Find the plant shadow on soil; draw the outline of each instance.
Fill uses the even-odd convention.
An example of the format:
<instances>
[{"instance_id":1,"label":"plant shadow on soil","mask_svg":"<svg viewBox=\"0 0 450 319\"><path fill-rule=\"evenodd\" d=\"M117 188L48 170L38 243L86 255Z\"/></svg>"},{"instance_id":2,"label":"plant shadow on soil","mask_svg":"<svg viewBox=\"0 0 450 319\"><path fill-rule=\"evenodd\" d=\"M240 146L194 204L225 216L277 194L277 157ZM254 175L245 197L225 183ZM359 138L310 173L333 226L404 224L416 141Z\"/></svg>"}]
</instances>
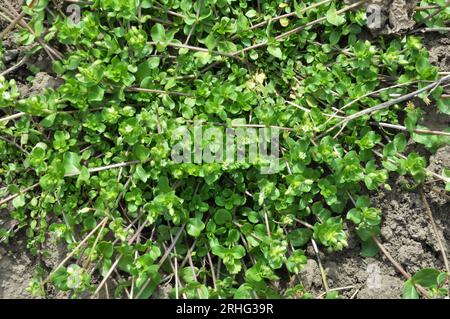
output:
<instances>
[{"instance_id":1,"label":"plant shadow on soil","mask_svg":"<svg viewBox=\"0 0 450 319\"><path fill-rule=\"evenodd\" d=\"M383 211L383 221L381 231L381 241L394 258L411 274L423 268L430 268L444 269L442 257L424 205L417 191L409 192L401 188L399 179L391 178L389 183L392 187L392 191L382 190L370 194L374 205ZM331 253L320 253L320 258L326 271L329 288L354 287L340 292L344 298L379 298L384 299L401 298L404 280L385 257L379 253L374 258L365 258L360 255L360 241L353 230L348 229L349 247L341 252ZM25 290L39 265L49 270L54 268L66 256L66 250L62 245L51 239L44 245L49 254L41 262L28 253L26 246L27 239L22 229L8 245L0 244L0 298L31 298L31 294ZM450 204L447 199L448 195L425 189L426 197L431 208L444 245L450 251ZM450 71L450 38L434 34L426 34L424 42L430 53L430 60L443 71ZM307 246L306 253L309 259L306 267L300 274L300 279L307 290L317 295L324 292L319 266L312 246ZM21 91L25 95L40 91L41 88L55 85L49 73L51 72L45 57L42 53L37 59L31 60L29 64L39 65L44 72L37 75L32 87L21 87ZM441 172L443 167L450 167L450 146L446 146L433 155L429 157L429 169L437 173ZM449 117L436 113L434 104L425 108L425 123L429 128L438 129L449 126ZM16 48L11 37L7 43L8 68L21 59L23 48ZM399 14L405 16L405 12L390 10L390 6L397 5L403 1L374 1L382 4L386 14L385 20L405 21L397 18ZM0 210L0 226L11 224L8 212ZM13 75L19 83L27 77L23 67ZM66 294L49 292L48 298L66 298ZM387 34L394 28L403 28L397 23L381 32ZM22 0L13 0L19 10ZM4 28L6 24L0 24L0 29Z\"/></svg>"}]
</instances>

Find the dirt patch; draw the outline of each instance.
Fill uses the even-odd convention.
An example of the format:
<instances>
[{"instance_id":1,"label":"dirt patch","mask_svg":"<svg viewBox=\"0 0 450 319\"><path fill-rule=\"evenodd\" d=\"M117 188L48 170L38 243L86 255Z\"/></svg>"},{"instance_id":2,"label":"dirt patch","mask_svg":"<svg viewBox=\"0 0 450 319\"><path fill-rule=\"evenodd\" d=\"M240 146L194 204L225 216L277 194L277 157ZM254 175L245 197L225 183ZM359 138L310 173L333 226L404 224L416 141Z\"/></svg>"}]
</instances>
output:
<instances>
[{"instance_id":1,"label":"dirt patch","mask_svg":"<svg viewBox=\"0 0 450 319\"><path fill-rule=\"evenodd\" d=\"M384 35L404 33L412 28L415 24L413 19L414 9L419 1L415 0L372 0L363 5L367 8L368 26L372 33L376 35ZM345 2L349 4L357 2L359 0L346 0Z\"/></svg>"},{"instance_id":2,"label":"dirt patch","mask_svg":"<svg viewBox=\"0 0 450 319\"><path fill-rule=\"evenodd\" d=\"M423 202L417 191L409 192L403 189L397 180L391 179L392 191L380 191L372 193L371 197L373 205L381 209L383 216L380 239L393 258L403 266L406 271L412 274L423 268L434 268L445 271L442 255L437 244L436 235L433 230ZM340 292L344 298L376 299L384 299L401 298L404 279L381 253L372 258L365 258L360 255L360 241L353 230L349 230L349 247L341 252L319 254L324 266L330 288L353 287ZM430 206L442 240L448 253L450 250L450 203L444 195L437 192L425 190L426 197ZM324 291L319 268L314 251L310 245L307 250L307 255L311 259L301 274L303 284L317 295ZM450 145L441 149L434 155L430 157L430 164L428 169L439 172L445 167L450 167Z\"/></svg>"},{"instance_id":3,"label":"dirt patch","mask_svg":"<svg viewBox=\"0 0 450 319\"><path fill-rule=\"evenodd\" d=\"M54 89L61 85L62 81L57 79L53 77L47 73L43 72L38 72L35 76L32 82L32 86L30 87L23 85L20 86L20 90L22 98L26 98L32 96L40 94L45 89Z\"/></svg>"},{"instance_id":4,"label":"dirt patch","mask_svg":"<svg viewBox=\"0 0 450 319\"><path fill-rule=\"evenodd\" d=\"M34 298L26 289L28 286L35 273L36 267L36 259L29 255L26 248L26 242L22 239L16 239L14 243L7 246L0 246L0 298L9 298L13 299L24 298Z\"/></svg>"},{"instance_id":5,"label":"dirt patch","mask_svg":"<svg viewBox=\"0 0 450 319\"><path fill-rule=\"evenodd\" d=\"M439 67L441 71L450 72L450 38L446 36L443 36L437 33L430 33L425 39L424 43L426 47L430 53L430 61L434 64Z\"/></svg>"},{"instance_id":6,"label":"dirt patch","mask_svg":"<svg viewBox=\"0 0 450 319\"><path fill-rule=\"evenodd\" d=\"M5 298L13 299L30 298L38 298L28 293L27 288L35 275L38 265L47 270L51 270L58 266L61 260L65 258L67 251L63 244L57 241L51 235L43 245L43 257L41 262L38 262L38 257L30 254L27 248L27 239L24 230L20 230L9 244L0 244L0 299ZM46 296L52 298L67 297L67 294L59 292L56 294L52 291L48 291ZM0 225L5 223L0 218L0 220Z\"/></svg>"}]
</instances>

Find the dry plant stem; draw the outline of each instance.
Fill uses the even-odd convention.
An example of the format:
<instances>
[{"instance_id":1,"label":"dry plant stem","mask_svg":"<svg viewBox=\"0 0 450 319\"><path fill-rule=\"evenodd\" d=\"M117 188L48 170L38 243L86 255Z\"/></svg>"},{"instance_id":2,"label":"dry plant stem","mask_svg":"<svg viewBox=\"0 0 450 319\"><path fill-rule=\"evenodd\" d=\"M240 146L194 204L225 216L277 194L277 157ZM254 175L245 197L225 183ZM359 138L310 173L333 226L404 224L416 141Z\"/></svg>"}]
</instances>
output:
<instances>
[{"instance_id":1,"label":"dry plant stem","mask_svg":"<svg viewBox=\"0 0 450 319\"><path fill-rule=\"evenodd\" d=\"M209 251L207 254L208 261L210 265L211 271L211 273L213 284L214 289L217 289L216 282L216 278L214 269L214 265L213 265L211 257Z\"/></svg>"},{"instance_id":2,"label":"dry plant stem","mask_svg":"<svg viewBox=\"0 0 450 319\"><path fill-rule=\"evenodd\" d=\"M132 92L148 93L163 94L172 95L183 96L192 97L193 95L188 93L176 92L167 91L154 89L136 88L138 87L131 87L126 89L127 91Z\"/></svg>"},{"instance_id":3,"label":"dry plant stem","mask_svg":"<svg viewBox=\"0 0 450 319\"><path fill-rule=\"evenodd\" d=\"M199 0L198 8L196 16L196 21L192 26L187 37L185 42L184 45L187 45L189 43L190 37L191 37L196 25L200 15L203 3L203 1L201 0Z\"/></svg>"},{"instance_id":4,"label":"dry plant stem","mask_svg":"<svg viewBox=\"0 0 450 319\"><path fill-rule=\"evenodd\" d=\"M5 21L10 23L13 22L11 18L5 14L1 12L4 12L0 10L0 18L3 18Z\"/></svg>"},{"instance_id":5,"label":"dry plant stem","mask_svg":"<svg viewBox=\"0 0 450 319\"><path fill-rule=\"evenodd\" d=\"M439 85L448 81L450 81L450 76L446 76L430 84L423 88L389 101L380 104L371 108L363 110L352 115L347 117L345 121L349 121L371 113L387 108L391 106L411 99L424 92L435 89Z\"/></svg>"},{"instance_id":6,"label":"dry plant stem","mask_svg":"<svg viewBox=\"0 0 450 319\"><path fill-rule=\"evenodd\" d=\"M408 131L408 129L404 126L387 123L379 122L370 122L370 124L388 128L390 128L402 131ZM423 134L435 135L450 136L450 132L437 131L431 130L417 129L412 130L416 133Z\"/></svg>"},{"instance_id":7,"label":"dry plant stem","mask_svg":"<svg viewBox=\"0 0 450 319\"><path fill-rule=\"evenodd\" d=\"M426 198L422 188L419 188L419 192L427 212L430 219L431 224L437 240L438 245L442 255L445 267L447 273L450 274L450 268L448 259L445 247L442 242L441 235L441 234L438 230L433 214Z\"/></svg>"},{"instance_id":8,"label":"dry plant stem","mask_svg":"<svg viewBox=\"0 0 450 319\"><path fill-rule=\"evenodd\" d=\"M431 14L424 18L424 20L418 24L418 27L424 26L426 22L432 19L444 10L449 6L450 6L450 0L448 0L444 5L440 7ZM413 34L417 29L416 27L416 30L412 31Z\"/></svg>"},{"instance_id":9,"label":"dry plant stem","mask_svg":"<svg viewBox=\"0 0 450 319\"><path fill-rule=\"evenodd\" d=\"M288 13L281 15L275 17L261 22L256 24L249 28L252 30L259 28L268 24L272 22L277 21L281 19L286 18L293 16L297 16L295 10L294 12ZM332 1L330 0L325 0L320 2L312 4L312 5L307 7L300 10L300 13L304 13L317 7L328 3Z\"/></svg>"},{"instance_id":10,"label":"dry plant stem","mask_svg":"<svg viewBox=\"0 0 450 319\"><path fill-rule=\"evenodd\" d=\"M442 78L428 85L423 88L391 100L385 102L370 108L360 111L347 117L339 123L328 129L323 133L316 138L316 140L324 136L338 127L349 122L350 121L369 114L389 107L399 103L407 101L426 91L433 90L441 84L450 81L450 75Z\"/></svg>"},{"instance_id":11,"label":"dry plant stem","mask_svg":"<svg viewBox=\"0 0 450 319\"><path fill-rule=\"evenodd\" d=\"M228 53L217 51L214 50L210 51L206 48L198 47L187 45L175 43L168 43L167 46L194 51L209 53L222 56L232 58L240 61L242 60L233 53ZM156 45L156 43L154 42L148 42L149 45Z\"/></svg>"},{"instance_id":12,"label":"dry plant stem","mask_svg":"<svg viewBox=\"0 0 450 319\"><path fill-rule=\"evenodd\" d=\"M28 58L26 57L24 57L17 63L11 67L4 71L0 73L0 76L4 76L16 70L22 66L24 64L25 64Z\"/></svg>"},{"instance_id":13,"label":"dry plant stem","mask_svg":"<svg viewBox=\"0 0 450 319\"><path fill-rule=\"evenodd\" d=\"M154 8L160 11L165 12L171 15L185 19L186 18L188 18L184 15L170 10L167 10L164 8L158 5L153 5L153 9Z\"/></svg>"},{"instance_id":14,"label":"dry plant stem","mask_svg":"<svg viewBox=\"0 0 450 319\"><path fill-rule=\"evenodd\" d=\"M432 9L437 9L441 7L438 5L429 5L427 6L419 6L415 8L414 7L414 11L426 11Z\"/></svg>"},{"instance_id":15,"label":"dry plant stem","mask_svg":"<svg viewBox=\"0 0 450 319\"><path fill-rule=\"evenodd\" d=\"M267 128L278 129L286 131L293 132L294 130L295 129L285 127L275 126L270 126L259 124L241 124L235 123L230 125L231 127L236 128L244 127L251 128ZM199 121L187 120L186 121L186 122L191 123L195 123L199 125L212 125L225 127L229 126L227 124L215 122L208 122L200 120Z\"/></svg>"},{"instance_id":16,"label":"dry plant stem","mask_svg":"<svg viewBox=\"0 0 450 319\"><path fill-rule=\"evenodd\" d=\"M106 225L106 223L103 223L93 244L87 259L86 265L82 268L87 269L88 269L90 265L92 257L93 252L94 252L100 238L102 234L103 230Z\"/></svg>"},{"instance_id":17,"label":"dry plant stem","mask_svg":"<svg viewBox=\"0 0 450 319\"><path fill-rule=\"evenodd\" d=\"M170 253L174 248L180 236L186 225L187 224L183 224L180 228L171 244L162 257L158 265L160 268L170 254ZM150 280L148 280L142 287L138 293L135 297L136 299L140 297L150 283Z\"/></svg>"},{"instance_id":18,"label":"dry plant stem","mask_svg":"<svg viewBox=\"0 0 450 319\"><path fill-rule=\"evenodd\" d=\"M317 245L314 239L311 239L311 240L313 247L314 252L315 252L319 268L321 275L322 280L326 293L330 292L329 291L329 288L325 271L322 265L321 261L320 256Z\"/></svg>"},{"instance_id":19,"label":"dry plant stem","mask_svg":"<svg viewBox=\"0 0 450 319\"><path fill-rule=\"evenodd\" d=\"M403 275L406 279L410 279L411 275L397 262L395 260L381 243L374 235L372 238L373 240L379 248L380 250L391 263L398 272ZM428 298L428 292L422 287L418 285L415 285L420 294L425 298Z\"/></svg>"},{"instance_id":20,"label":"dry plant stem","mask_svg":"<svg viewBox=\"0 0 450 319\"><path fill-rule=\"evenodd\" d=\"M322 22L326 20L326 17L323 17L316 20L310 22L306 24L293 29L282 34L274 38L279 41L283 39L306 28ZM369 0L363 0L347 6L337 11L336 12L337 15L344 13L353 9L368 1Z\"/></svg>"},{"instance_id":21,"label":"dry plant stem","mask_svg":"<svg viewBox=\"0 0 450 319\"><path fill-rule=\"evenodd\" d=\"M115 268L116 268L122 257L122 253L111 266L111 267L94 293L91 297L91 299L95 298L96 295L100 292L101 288L105 285L107 280L111 275Z\"/></svg>"},{"instance_id":22,"label":"dry plant stem","mask_svg":"<svg viewBox=\"0 0 450 319\"><path fill-rule=\"evenodd\" d=\"M95 298L106 283L108 279L116 268L118 264L123 256L124 255L120 254L103 279L91 297L91 298ZM148 223L147 219L138 229L134 235L129 239L128 244L129 245L131 245L140 235L140 234L145 227Z\"/></svg>"},{"instance_id":23,"label":"dry plant stem","mask_svg":"<svg viewBox=\"0 0 450 319\"><path fill-rule=\"evenodd\" d=\"M312 229L314 229L314 227L310 224L301 220L300 220L296 218L294 218L294 220L307 228Z\"/></svg>"},{"instance_id":24,"label":"dry plant stem","mask_svg":"<svg viewBox=\"0 0 450 319\"><path fill-rule=\"evenodd\" d=\"M266 228L267 234L269 238L271 238L271 234L270 229L268 217L267 211L264 207L264 216Z\"/></svg>"},{"instance_id":25,"label":"dry plant stem","mask_svg":"<svg viewBox=\"0 0 450 319\"><path fill-rule=\"evenodd\" d=\"M23 10L20 14L19 13L15 19L5 28L0 35L0 40L3 40L6 35L25 17L26 14ZM31 9L36 5L37 1L38 0L33 0L29 6ZM5 3L9 6L11 5L9 3ZM7 0L5 1L10 1L8 0Z\"/></svg>"},{"instance_id":26,"label":"dry plant stem","mask_svg":"<svg viewBox=\"0 0 450 319\"><path fill-rule=\"evenodd\" d=\"M188 261L188 257L190 253L191 255L193 251L197 242L197 240L194 240L194 241L188 250L187 254L180 265L180 268L183 268Z\"/></svg>"},{"instance_id":27,"label":"dry plant stem","mask_svg":"<svg viewBox=\"0 0 450 319\"><path fill-rule=\"evenodd\" d=\"M9 116L3 117L5 118L0 118L0 123L10 121L8 120L12 120L23 116L27 114L23 112L20 112Z\"/></svg>"},{"instance_id":28,"label":"dry plant stem","mask_svg":"<svg viewBox=\"0 0 450 319\"><path fill-rule=\"evenodd\" d=\"M305 112L310 113L311 111L311 110L301 106L297 104L290 101L286 101L286 103L295 107Z\"/></svg>"},{"instance_id":29,"label":"dry plant stem","mask_svg":"<svg viewBox=\"0 0 450 319\"><path fill-rule=\"evenodd\" d=\"M350 290L356 287L354 285L350 285L350 286L341 287L333 288L329 289L328 292L324 292L318 295L317 298L319 299L323 297L329 292L337 291Z\"/></svg>"},{"instance_id":30,"label":"dry plant stem","mask_svg":"<svg viewBox=\"0 0 450 319\"><path fill-rule=\"evenodd\" d=\"M26 154L29 155L29 152L24 149L18 144L15 142L8 139L4 137L0 136L0 139L8 143L13 146L14 146L21 151Z\"/></svg>"},{"instance_id":31,"label":"dry plant stem","mask_svg":"<svg viewBox=\"0 0 450 319\"><path fill-rule=\"evenodd\" d=\"M391 89L403 87L413 84L417 83L419 81L411 81L411 82L396 84L388 87L382 88L378 90L364 94L363 96L357 98L344 106L340 109L341 111L348 108L349 107L362 99L366 97L372 96Z\"/></svg>"},{"instance_id":32,"label":"dry plant stem","mask_svg":"<svg viewBox=\"0 0 450 319\"><path fill-rule=\"evenodd\" d=\"M19 193L11 195L7 197L2 200L0 200L0 206L12 200L22 194L24 194L40 185L37 183L33 185L20 191Z\"/></svg>"},{"instance_id":33,"label":"dry plant stem","mask_svg":"<svg viewBox=\"0 0 450 319\"><path fill-rule=\"evenodd\" d=\"M275 40L280 41L287 37L300 31L304 29L320 23L324 21L326 21L326 17L322 17L322 18L317 19L306 24L300 26L275 37ZM231 54L234 58L236 56L244 53L251 50L266 46L269 44L266 42L262 42L242 49L234 52ZM351 10L359 6L369 0L363 0L358 2L351 5L347 6L340 10L336 11L336 14L341 14Z\"/></svg>"},{"instance_id":34,"label":"dry plant stem","mask_svg":"<svg viewBox=\"0 0 450 319\"><path fill-rule=\"evenodd\" d=\"M169 255L172 250L174 249L177 242L186 225L187 224L183 224L178 231L174 239L173 239L171 244L162 257L158 264L161 267ZM143 289L145 289L144 287Z\"/></svg>"},{"instance_id":35,"label":"dry plant stem","mask_svg":"<svg viewBox=\"0 0 450 319\"><path fill-rule=\"evenodd\" d=\"M359 287L352 295L350 298L351 299L355 299L355 298L361 289Z\"/></svg>"},{"instance_id":36,"label":"dry plant stem","mask_svg":"<svg viewBox=\"0 0 450 319\"><path fill-rule=\"evenodd\" d=\"M174 268L171 263L172 268L175 278L176 300L177 299L179 299L179 290L178 286L181 285L178 272L178 261L177 257L176 244L173 249L175 255L173 256L174 262ZM189 253L188 258L193 274L194 280L197 281L196 276L191 257ZM169 230L170 236L172 243L174 240L171 231L172 230ZM166 251L168 249L167 248L164 243L163 246L164 247ZM170 229L170 225L168 222L168 225L169 229Z\"/></svg>"},{"instance_id":37,"label":"dry plant stem","mask_svg":"<svg viewBox=\"0 0 450 319\"><path fill-rule=\"evenodd\" d=\"M192 258L192 254L190 253L188 253L188 259L189 265L191 269L194 280L197 281L197 276L195 270L195 269ZM174 248L174 252L176 253L176 251ZM174 239L171 236L172 240Z\"/></svg>"},{"instance_id":38,"label":"dry plant stem","mask_svg":"<svg viewBox=\"0 0 450 319\"><path fill-rule=\"evenodd\" d=\"M88 239L94 235L96 231L106 223L109 217L105 217L85 238L80 242L72 252L68 254L64 260L55 268L52 271L42 283L42 285L44 285L50 280L54 273L60 269L66 262L72 258L79 249L86 243Z\"/></svg>"},{"instance_id":39,"label":"dry plant stem","mask_svg":"<svg viewBox=\"0 0 450 319\"><path fill-rule=\"evenodd\" d=\"M419 31L422 33L433 32L450 32L450 27L438 27L434 28L425 28Z\"/></svg>"},{"instance_id":40,"label":"dry plant stem","mask_svg":"<svg viewBox=\"0 0 450 319\"><path fill-rule=\"evenodd\" d=\"M23 20L23 16L19 21L18 23L24 28L28 30L31 34L35 36L36 39L46 52L49 57L52 61L55 61L53 54L57 59L62 59L63 55L59 52L48 45L40 38L36 37L34 30L25 22ZM16 11L12 5L7 2L6 3L6 4L11 12L16 15L20 16L18 12Z\"/></svg>"},{"instance_id":41,"label":"dry plant stem","mask_svg":"<svg viewBox=\"0 0 450 319\"><path fill-rule=\"evenodd\" d=\"M142 163L141 161L137 160L134 161L126 162L99 167L93 168L88 168L88 172L91 173L93 173L107 170L112 169L130 166ZM75 173L71 173L64 175L65 177L76 176L80 174L80 172L73 172Z\"/></svg>"},{"instance_id":42,"label":"dry plant stem","mask_svg":"<svg viewBox=\"0 0 450 319\"><path fill-rule=\"evenodd\" d=\"M61 0L64 2L75 4L91 5L95 3L90 1L74 0Z\"/></svg>"}]
</instances>

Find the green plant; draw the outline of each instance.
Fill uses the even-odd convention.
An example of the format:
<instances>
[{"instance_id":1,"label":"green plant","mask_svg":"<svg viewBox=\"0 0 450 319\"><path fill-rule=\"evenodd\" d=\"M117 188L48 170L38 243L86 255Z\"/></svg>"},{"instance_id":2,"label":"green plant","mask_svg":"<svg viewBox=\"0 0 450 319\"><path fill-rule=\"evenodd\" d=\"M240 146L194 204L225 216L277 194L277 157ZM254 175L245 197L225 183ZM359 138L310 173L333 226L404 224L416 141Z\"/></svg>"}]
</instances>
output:
<instances>
[{"instance_id":1,"label":"green plant","mask_svg":"<svg viewBox=\"0 0 450 319\"><path fill-rule=\"evenodd\" d=\"M429 297L444 297L448 295L448 288L446 285L449 279L449 274L444 272L440 272L436 269L426 268L428 269L423 269L414 274L411 278L404 283L403 294L403 299L419 299L419 295L417 291L416 285L419 285L427 289Z\"/></svg>"},{"instance_id":2,"label":"green plant","mask_svg":"<svg viewBox=\"0 0 450 319\"><path fill-rule=\"evenodd\" d=\"M86 292L97 295L105 280L117 270L121 277L115 295L147 299L177 266L180 286L170 291L173 298L182 293L191 298L238 298L313 297L299 284L281 292L268 284L284 275L297 275L308 261L303 249L312 239L331 252L347 247L348 220L353 223L362 242L362 255L372 256L377 252L371 238L379 234L382 214L362 192L382 187L389 190L388 177L394 173L406 176L408 188L422 184L427 176L425 158L407 148L410 139L435 151L448 141L448 135L437 136L423 133L419 103L435 101L441 112L448 114L448 100L442 99L442 85L425 90L406 109L403 102L366 112L396 96L422 89L439 78L438 69L432 66L418 36L366 41L359 36L365 24L364 11L348 11L340 0L319 5L314 1L286 3L263 1L259 12L249 1L237 0L170 1L98 0L83 7L81 23L75 24L58 14L49 15L44 8L54 9L47 1L41 0L35 9L26 9L34 33L22 29L18 36L24 46L43 38L46 45L64 48L64 56L53 63L54 73L64 84L22 100L14 81L0 77L0 164L0 208L11 208L11 216L28 235L28 246L34 254L46 255L42 245L50 234L66 244L76 262L62 266L50 274L40 271L30 287L34 293L45 294L48 283L77 297ZM170 155L177 142L171 138L181 126L191 127L196 119L208 126L280 128L281 171L270 175L261 174L262 158L252 162L175 163ZM253 133L241 139L248 147L258 142ZM418 275L405 285L411 296L414 283L423 284ZM426 287L441 294L442 278ZM217 147L212 138L199 145L202 150ZM407 129L396 136L383 123ZM10 239L14 234L0 228L0 238ZM438 177L449 185L447 169ZM281 12L290 16L271 20ZM326 297L337 298L336 291Z\"/></svg>"}]
</instances>

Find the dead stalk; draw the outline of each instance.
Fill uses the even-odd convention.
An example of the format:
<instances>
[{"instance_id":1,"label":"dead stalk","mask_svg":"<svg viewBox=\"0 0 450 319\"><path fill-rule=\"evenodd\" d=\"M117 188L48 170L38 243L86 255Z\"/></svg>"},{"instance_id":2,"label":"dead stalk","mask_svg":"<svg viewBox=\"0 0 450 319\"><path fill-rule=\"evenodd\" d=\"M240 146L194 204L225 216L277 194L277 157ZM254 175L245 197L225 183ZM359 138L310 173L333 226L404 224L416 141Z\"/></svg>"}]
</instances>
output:
<instances>
[{"instance_id":1,"label":"dead stalk","mask_svg":"<svg viewBox=\"0 0 450 319\"><path fill-rule=\"evenodd\" d=\"M431 222L432 228L435 234L435 236L437 240L438 245L442 255L445 267L447 273L450 274L450 268L448 258L447 256L445 247L442 242L441 235L441 234L438 229L430 207L424 193L422 188L419 188L419 193L423 202Z\"/></svg>"}]
</instances>

